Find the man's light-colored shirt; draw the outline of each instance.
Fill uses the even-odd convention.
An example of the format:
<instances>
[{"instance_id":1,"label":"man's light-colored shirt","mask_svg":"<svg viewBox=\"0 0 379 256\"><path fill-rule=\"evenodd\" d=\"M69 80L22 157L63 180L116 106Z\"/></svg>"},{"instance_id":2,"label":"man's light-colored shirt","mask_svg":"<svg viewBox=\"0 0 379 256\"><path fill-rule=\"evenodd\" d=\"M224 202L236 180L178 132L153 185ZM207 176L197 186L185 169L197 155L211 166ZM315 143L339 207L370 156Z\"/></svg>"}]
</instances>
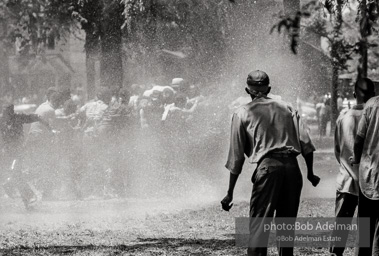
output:
<instances>
[{"instance_id":1,"label":"man's light-colored shirt","mask_svg":"<svg viewBox=\"0 0 379 256\"><path fill-rule=\"evenodd\" d=\"M245 155L249 158L249 162L253 164L258 162L267 154L274 151L282 152L284 151L293 153L295 155L301 154L305 155L315 150L310 138L307 130L303 125L297 112L288 104L280 100L276 100L266 97L256 98L251 102L240 107L236 111L233 115L231 129L230 145L228 159L226 167L232 174L240 174L245 160Z\"/></svg>"},{"instance_id":2,"label":"man's light-colored shirt","mask_svg":"<svg viewBox=\"0 0 379 256\"><path fill-rule=\"evenodd\" d=\"M355 137L357 133L358 124L362 115L362 112L364 105L356 105L351 109L346 112L341 113L336 123L335 136L335 155L340 165L339 170L337 177L337 191L344 193L349 193L357 196L359 195L358 172L358 165L351 166L349 159L353 154L353 150Z\"/></svg>"},{"instance_id":3,"label":"man's light-colored shirt","mask_svg":"<svg viewBox=\"0 0 379 256\"><path fill-rule=\"evenodd\" d=\"M104 113L108 107L109 106L102 101L100 100L96 100L98 101L94 101L86 103L85 105L81 107L79 111L80 113L84 113L86 118L86 122L84 126L87 128L94 127L101 119Z\"/></svg>"},{"instance_id":4,"label":"man's light-colored shirt","mask_svg":"<svg viewBox=\"0 0 379 256\"><path fill-rule=\"evenodd\" d=\"M35 114L37 114L43 120L51 125L54 121L55 117L55 110L52 106L48 101L47 101L43 103L36 109ZM34 122L36 123L32 123L29 132L29 134L37 135L38 134L47 134L50 136L51 134L47 127L41 123L39 122Z\"/></svg>"},{"instance_id":5,"label":"man's light-colored shirt","mask_svg":"<svg viewBox=\"0 0 379 256\"><path fill-rule=\"evenodd\" d=\"M379 96L370 99L366 104L364 109L362 113L362 117L359 123L358 128L357 135L364 138L364 145L362 155L360 160L359 169L359 184L363 194L368 198L375 200L379 200Z\"/></svg>"}]
</instances>

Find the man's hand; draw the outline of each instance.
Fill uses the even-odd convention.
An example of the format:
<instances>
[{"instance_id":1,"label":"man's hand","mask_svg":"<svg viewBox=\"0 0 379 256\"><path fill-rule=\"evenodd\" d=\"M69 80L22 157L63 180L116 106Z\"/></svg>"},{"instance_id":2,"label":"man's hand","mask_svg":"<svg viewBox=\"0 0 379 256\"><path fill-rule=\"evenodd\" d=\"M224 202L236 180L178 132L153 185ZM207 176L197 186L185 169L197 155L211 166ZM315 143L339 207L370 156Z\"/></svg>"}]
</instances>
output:
<instances>
[{"instance_id":1,"label":"man's hand","mask_svg":"<svg viewBox=\"0 0 379 256\"><path fill-rule=\"evenodd\" d=\"M354 154L353 156L349 157L350 165L352 166L360 163L359 162L355 157Z\"/></svg>"},{"instance_id":2,"label":"man's hand","mask_svg":"<svg viewBox=\"0 0 379 256\"><path fill-rule=\"evenodd\" d=\"M232 196L228 194L221 202L222 208L223 210L228 211L232 208L233 204L231 203L233 200L233 196Z\"/></svg>"},{"instance_id":3,"label":"man's hand","mask_svg":"<svg viewBox=\"0 0 379 256\"><path fill-rule=\"evenodd\" d=\"M314 175L306 177L308 178L308 179L315 188L319 183L320 181L320 179L317 175Z\"/></svg>"}]
</instances>

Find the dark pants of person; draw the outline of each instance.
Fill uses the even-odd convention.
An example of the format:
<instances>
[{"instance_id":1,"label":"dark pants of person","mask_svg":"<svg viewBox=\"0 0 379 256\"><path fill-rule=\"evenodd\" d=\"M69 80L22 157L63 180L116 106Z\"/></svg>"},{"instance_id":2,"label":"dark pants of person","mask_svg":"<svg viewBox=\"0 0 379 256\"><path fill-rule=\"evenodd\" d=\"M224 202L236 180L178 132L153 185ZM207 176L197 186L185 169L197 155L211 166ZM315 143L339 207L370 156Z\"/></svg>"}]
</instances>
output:
<instances>
[{"instance_id":1,"label":"dark pants of person","mask_svg":"<svg viewBox=\"0 0 379 256\"><path fill-rule=\"evenodd\" d=\"M327 125L329 120L325 117L321 116L320 127L320 137L322 137L326 136Z\"/></svg>"},{"instance_id":2,"label":"dark pants of person","mask_svg":"<svg viewBox=\"0 0 379 256\"><path fill-rule=\"evenodd\" d=\"M292 155L277 157L271 154L270 156L263 159L259 164L252 178L253 188L250 205L250 231L248 255L253 256L267 256L267 247L269 236L269 232L264 232L264 224L270 221L276 212L276 217L285 218L292 218L284 224L294 224L298 211L302 186L303 184L301 172L298 165L296 157ZM279 255L293 255L293 242L287 243L284 248L279 241L278 245ZM294 236L294 230L290 231L278 231L276 236Z\"/></svg>"},{"instance_id":3,"label":"dark pants of person","mask_svg":"<svg viewBox=\"0 0 379 256\"><path fill-rule=\"evenodd\" d=\"M58 164L59 162L58 151L53 137L43 135L35 134L30 134L27 139L25 147L27 152L28 158L28 166L30 169L32 175L36 181L36 187L38 190L42 190L42 200L49 200L54 199L54 191L58 190L61 182L59 172Z\"/></svg>"},{"instance_id":4,"label":"dark pants of person","mask_svg":"<svg viewBox=\"0 0 379 256\"><path fill-rule=\"evenodd\" d=\"M23 202L27 207L29 202L36 195L28 183L26 178L23 172L22 173L23 167L23 163L24 161L22 153L22 148L20 147L18 148L11 148L7 149L4 158L4 167L8 170L10 170L10 174L4 185L4 188L9 197L14 195L14 191L16 188L19 192Z\"/></svg>"},{"instance_id":5,"label":"dark pants of person","mask_svg":"<svg viewBox=\"0 0 379 256\"><path fill-rule=\"evenodd\" d=\"M351 224L355 211L358 205L358 196L352 194L346 193L342 193L337 190L336 197L336 206L335 210L336 220L337 225L342 224ZM343 244L345 245L348 237L349 231L347 230L334 230L331 237L340 237L341 241L339 242L339 246ZM342 256L345 249L345 247L338 247L332 243L331 245L330 252L336 254L336 256Z\"/></svg>"},{"instance_id":6,"label":"dark pants of person","mask_svg":"<svg viewBox=\"0 0 379 256\"><path fill-rule=\"evenodd\" d=\"M370 235L369 237L370 241L370 247L359 247L358 256L379 256L379 200L373 200L369 199L364 195L360 192L359 196L358 209L358 214L359 218L370 218L370 229L369 227ZM368 230L363 227L359 224L359 239L367 239L367 235L362 234L367 234Z\"/></svg>"}]
</instances>

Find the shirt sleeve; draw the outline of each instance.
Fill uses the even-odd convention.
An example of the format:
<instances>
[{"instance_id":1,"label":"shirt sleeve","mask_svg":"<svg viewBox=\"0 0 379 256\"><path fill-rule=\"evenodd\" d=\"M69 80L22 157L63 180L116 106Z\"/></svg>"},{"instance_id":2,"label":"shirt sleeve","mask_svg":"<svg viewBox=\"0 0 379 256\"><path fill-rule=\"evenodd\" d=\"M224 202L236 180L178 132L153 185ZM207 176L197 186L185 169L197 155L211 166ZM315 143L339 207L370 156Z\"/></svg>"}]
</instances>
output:
<instances>
[{"instance_id":1,"label":"shirt sleeve","mask_svg":"<svg viewBox=\"0 0 379 256\"><path fill-rule=\"evenodd\" d=\"M227 162L225 166L230 172L237 175L241 173L245 158L244 152L246 147L247 140L246 131L243 125L241 118L235 113L232 118L231 130L230 143L229 152Z\"/></svg>"},{"instance_id":2,"label":"shirt sleeve","mask_svg":"<svg viewBox=\"0 0 379 256\"><path fill-rule=\"evenodd\" d=\"M296 117L298 126L299 138L301 150L301 154L304 156L315 151L315 148L313 144L309 135L308 130L306 126L302 121L298 113L296 111Z\"/></svg>"},{"instance_id":3,"label":"shirt sleeve","mask_svg":"<svg viewBox=\"0 0 379 256\"><path fill-rule=\"evenodd\" d=\"M365 108L363 112L362 116L359 122L357 131L357 135L361 137L361 138L365 138L366 136L369 120L369 108Z\"/></svg>"}]
</instances>

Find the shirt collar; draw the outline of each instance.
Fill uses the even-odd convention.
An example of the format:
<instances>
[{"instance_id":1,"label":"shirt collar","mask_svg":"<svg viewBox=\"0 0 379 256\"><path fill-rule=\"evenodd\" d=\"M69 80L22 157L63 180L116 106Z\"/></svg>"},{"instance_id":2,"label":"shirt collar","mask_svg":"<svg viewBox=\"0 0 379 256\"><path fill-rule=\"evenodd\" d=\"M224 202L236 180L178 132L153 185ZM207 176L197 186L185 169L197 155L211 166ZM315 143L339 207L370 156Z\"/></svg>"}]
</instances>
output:
<instances>
[{"instance_id":1,"label":"shirt collar","mask_svg":"<svg viewBox=\"0 0 379 256\"><path fill-rule=\"evenodd\" d=\"M364 104L359 104L355 105L351 108L357 110L362 110L364 108Z\"/></svg>"}]
</instances>

